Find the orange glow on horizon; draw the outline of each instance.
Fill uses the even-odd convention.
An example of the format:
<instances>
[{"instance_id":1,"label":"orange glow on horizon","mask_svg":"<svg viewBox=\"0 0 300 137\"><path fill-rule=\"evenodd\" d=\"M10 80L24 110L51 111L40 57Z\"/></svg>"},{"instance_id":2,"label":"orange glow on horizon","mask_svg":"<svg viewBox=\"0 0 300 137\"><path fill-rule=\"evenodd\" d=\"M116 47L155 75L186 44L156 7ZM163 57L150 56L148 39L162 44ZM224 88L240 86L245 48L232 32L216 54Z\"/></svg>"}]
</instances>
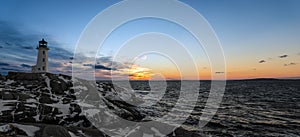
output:
<instances>
[{"instance_id":1,"label":"orange glow on horizon","mask_svg":"<svg viewBox=\"0 0 300 137\"><path fill-rule=\"evenodd\" d=\"M188 69L180 73L178 70L171 67L164 67L166 68L160 67L152 68L142 67L138 65L133 65L129 68L125 68L121 70L115 71L110 71L116 74L111 76L124 76L131 80L200 80L211 80L213 75L217 77L215 80L220 80L218 78L222 78L223 75L226 75L226 80L244 79L267 78L296 78L296 77L300 78L300 67L297 65L290 66L286 66L273 63L275 64L259 64L261 65L253 64L248 64L248 66L241 66L227 67L225 72L220 73L212 72L209 67L199 69L198 75L189 74ZM109 78L109 75L103 75L106 73L100 72L101 76ZM251 65L255 66L257 67L251 67Z\"/></svg>"},{"instance_id":2,"label":"orange glow on horizon","mask_svg":"<svg viewBox=\"0 0 300 137\"><path fill-rule=\"evenodd\" d=\"M132 65L130 69L128 71L129 75L129 79L132 80L147 80L151 79L152 73L150 72L151 70L147 68L140 67L136 65Z\"/></svg>"}]
</instances>

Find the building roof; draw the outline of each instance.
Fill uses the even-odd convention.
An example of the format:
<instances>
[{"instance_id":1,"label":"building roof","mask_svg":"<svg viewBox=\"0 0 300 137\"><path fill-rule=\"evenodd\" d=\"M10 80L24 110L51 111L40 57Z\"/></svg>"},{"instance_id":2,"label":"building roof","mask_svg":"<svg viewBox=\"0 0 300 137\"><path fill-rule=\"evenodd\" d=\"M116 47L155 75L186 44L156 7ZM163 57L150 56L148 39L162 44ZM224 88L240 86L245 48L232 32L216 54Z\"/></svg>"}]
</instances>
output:
<instances>
[{"instance_id":1,"label":"building roof","mask_svg":"<svg viewBox=\"0 0 300 137\"><path fill-rule=\"evenodd\" d=\"M39 44L47 44L47 43L44 39L44 37L40 42L39 40Z\"/></svg>"},{"instance_id":2,"label":"building roof","mask_svg":"<svg viewBox=\"0 0 300 137\"><path fill-rule=\"evenodd\" d=\"M42 48L47 48L48 51L50 49L47 47L47 43L44 39L44 37L40 42L39 40L39 44L37 48L37 49Z\"/></svg>"}]
</instances>

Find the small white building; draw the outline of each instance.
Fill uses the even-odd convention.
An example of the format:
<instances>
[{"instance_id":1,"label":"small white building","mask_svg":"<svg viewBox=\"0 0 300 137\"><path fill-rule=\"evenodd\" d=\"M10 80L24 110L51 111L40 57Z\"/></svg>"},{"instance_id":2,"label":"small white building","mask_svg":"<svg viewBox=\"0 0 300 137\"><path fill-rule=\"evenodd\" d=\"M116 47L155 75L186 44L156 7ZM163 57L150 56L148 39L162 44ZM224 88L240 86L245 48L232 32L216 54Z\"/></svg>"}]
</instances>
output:
<instances>
[{"instance_id":1,"label":"small white building","mask_svg":"<svg viewBox=\"0 0 300 137\"><path fill-rule=\"evenodd\" d=\"M37 48L38 52L37 57L37 64L34 66L32 66L32 73L43 73L48 72L48 53L49 47L48 49L47 43L43 38L40 42L39 40L39 44Z\"/></svg>"}]
</instances>

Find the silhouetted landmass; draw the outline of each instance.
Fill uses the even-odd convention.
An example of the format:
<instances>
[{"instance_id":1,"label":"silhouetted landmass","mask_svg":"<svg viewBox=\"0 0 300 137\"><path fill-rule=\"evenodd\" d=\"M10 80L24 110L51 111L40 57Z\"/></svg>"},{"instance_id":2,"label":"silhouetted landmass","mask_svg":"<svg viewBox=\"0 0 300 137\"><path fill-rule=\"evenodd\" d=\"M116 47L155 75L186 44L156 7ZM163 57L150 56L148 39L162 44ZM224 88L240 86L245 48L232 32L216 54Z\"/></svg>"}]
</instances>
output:
<instances>
[{"instance_id":1,"label":"silhouetted landmass","mask_svg":"<svg viewBox=\"0 0 300 137\"><path fill-rule=\"evenodd\" d=\"M253 79L248 79L234 80L237 81L295 81L299 80L300 82L300 79L295 79L281 78L257 78Z\"/></svg>"}]
</instances>

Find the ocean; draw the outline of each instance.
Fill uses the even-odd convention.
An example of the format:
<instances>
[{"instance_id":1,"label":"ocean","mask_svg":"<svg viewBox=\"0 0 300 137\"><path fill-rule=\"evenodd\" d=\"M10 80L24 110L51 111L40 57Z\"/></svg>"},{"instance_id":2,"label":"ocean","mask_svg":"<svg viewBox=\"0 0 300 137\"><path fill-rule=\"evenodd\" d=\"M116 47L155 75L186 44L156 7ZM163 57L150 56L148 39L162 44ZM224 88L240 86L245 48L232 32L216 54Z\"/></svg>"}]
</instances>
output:
<instances>
[{"instance_id":1,"label":"ocean","mask_svg":"<svg viewBox=\"0 0 300 137\"><path fill-rule=\"evenodd\" d=\"M211 81L200 81L199 92L197 101L190 115L187 119L181 126L188 130L192 131L204 136L269 136L286 136L290 137L295 136L300 136L300 80L284 80L262 79L260 80L250 80L228 81L227 82L223 98L217 112L209 122L203 127L198 127L199 120L206 103L210 91L211 85ZM150 91L151 88L147 81L135 81L130 83L137 95L144 99L147 103L153 105L140 106L139 110L146 114L148 118L154 120L167 114L175 105L181 93L182 94L189 94L189 90L182 91L181 83L180 81L156 82L162 85L166 84L167 88L163 91ZM185 111L190 108L181 107L180 111ZM185 81L192 83L199 83L195 81ZM181 117L179 112L175 118L177 117ZM163 97L161 94L163 92Z\"/></svg>"}]
</instances>

